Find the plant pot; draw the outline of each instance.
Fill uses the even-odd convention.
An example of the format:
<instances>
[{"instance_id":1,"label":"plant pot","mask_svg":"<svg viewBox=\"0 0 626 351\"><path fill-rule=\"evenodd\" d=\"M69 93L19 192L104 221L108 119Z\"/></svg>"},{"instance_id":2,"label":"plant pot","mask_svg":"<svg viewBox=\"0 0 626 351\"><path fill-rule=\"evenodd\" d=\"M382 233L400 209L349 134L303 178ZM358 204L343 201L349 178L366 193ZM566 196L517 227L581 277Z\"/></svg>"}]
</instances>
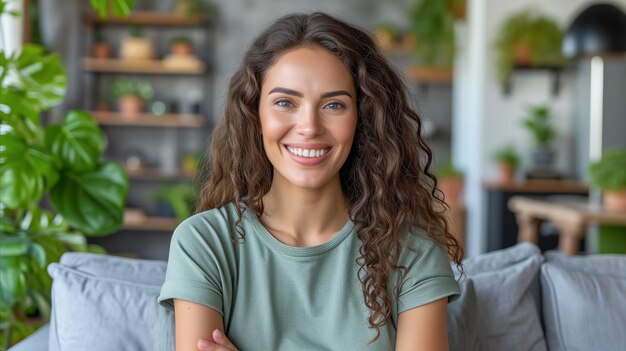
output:
<instances>
[{"instance_id":1,"label":"plant pot","mask_svg":"<svg viewBox=\"0 0 626 351\"><path fill-rule=\"evenodd\" d=\"M509 163L499 163L498 165L499 177L499 181L502 183L511 183L513 182L515 177L514 170Z\"/></svg>"},{"instance_id":2,"label":"plant pot","mask_svg":"<svg viewBox=\"0 0 626 351\"><path fill-rule=\"evenodd\" d=\"M540 169L552 169L553 163L554 163L555 153L552 149L544 148L538 148L533 151L532 156L533 164L535 168Z\"/></svg>"},{"instance_id":3,"label":"plant pot","mask_svg":"<svg viewBox=\"0 0 626 351\"><path fill-rule=\"evenodd\" d=\"M98 42L93 45L93 46L91 50L92 57L98 59L107 59L111 57L112 51L111 46L106 42Z\"/></svg>"},{"instance_id":4,"label":"plant pot","mask_svg":"<svg viewBox=\"0 0 626 351\"><path fill-rule=\"evenodd\" d=\"M516 65L521 66L529 66L531 62L532 52L531 48L526 42L520 42L514 45L514 61Z\"/></svg>"},{"instance_id":5,"label":"plant pot","mask_svg":"<svg viewBox=\"0 0 626 351\"><path fill-rule=\"evenodd\" d=\"M118 102L120 113L122 116L122 118L129 119L137 119L143 110L144 105L144 101L139 97L135 95L126 95L128 96L123 96L119 98Z\"/></svg>"},{"instance_id":6,"label":"plant pot","mask_svg":"<svg viewBox=\"0 0 626 351\"><path fill-rule=\"evenodd\" d=\"M193 47L190 43L180 42L178 43L173 43L171 47L171 51L172 55L177 56L191 56L193 53Z\"/></svg>"},{"instance_id":7,"label":"plant pot","mask_svg":"<svg viewBox=\"0 0 626 351\"><path fill-rule=\"evenodd\" d=\"M124 59L137 60L148 60L154 58L154 49L151 41L147 39L143 38L133 37L126 37L122 42L120 52L120 58Z\"/></svg>"},{"instance_id":8,"label":"plant pot","mask_svg":"<svg viewBox=\"0 0 626 351\"><path fill-rule=\"evenodd\" d=\"M439 188L443 193L445 198L445 202L449 205L454 205L459 203L461 194L463 191L463 177L459 176L457 177L443 178L439 180Z\"/></svg>"},{"instance_id":9,"label":"plant pot","mask_svg":"<svg viewBox=\"0 0 626 351\"><path fill-rule=\"evenodd\" d=\"M614 212L626 213L626 189L623 189L619 191L603 191L603 206L608 210Z\"/></svg>"}]
</instances>

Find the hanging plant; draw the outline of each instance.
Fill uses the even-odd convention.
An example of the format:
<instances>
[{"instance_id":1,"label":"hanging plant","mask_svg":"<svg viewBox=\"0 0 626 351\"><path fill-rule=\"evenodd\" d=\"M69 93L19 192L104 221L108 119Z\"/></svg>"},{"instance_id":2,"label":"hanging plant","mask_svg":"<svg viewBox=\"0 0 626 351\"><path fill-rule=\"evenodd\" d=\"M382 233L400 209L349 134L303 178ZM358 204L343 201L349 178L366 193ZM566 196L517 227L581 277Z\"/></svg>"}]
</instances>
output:
<instances>
[{"instance_id":1,"label":"hanging plant","mask_svg":"<svg viewBox=\"0 0 626 351\"><path fill-rule=\"evenodd\" d=\"M511 16L505 20L499 28L493 46L496 56L496 67L498 79L501 83L505 82L512 69L517 66L541 67L539 66L558 67L564 65L564 58L561 53L561 44L563 37L563 32L556 22L550 18L532 10L525 10Z\"/></svg>"}]
</instances>

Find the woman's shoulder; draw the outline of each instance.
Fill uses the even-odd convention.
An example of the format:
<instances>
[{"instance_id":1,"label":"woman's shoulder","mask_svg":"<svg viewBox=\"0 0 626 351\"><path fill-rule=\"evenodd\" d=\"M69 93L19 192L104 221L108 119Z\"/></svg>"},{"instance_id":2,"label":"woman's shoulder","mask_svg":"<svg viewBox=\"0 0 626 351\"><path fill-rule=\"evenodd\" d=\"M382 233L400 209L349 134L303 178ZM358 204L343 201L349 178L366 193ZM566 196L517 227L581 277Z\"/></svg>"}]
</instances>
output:
<instances>
[{"instance_id":1,"label":"woman's shoulder","mask_svg":"<svg viewBox=\"0 0 626 351\"><path fill-rule=\"evenodd\" d=\"M175 230L173 235L173 239L186 240L198 240L205 241L208 239L214 240L220 238L230 239L230 235L239 217L237 213L235 205L231 202L221 207L210 209L205 211L199 212L191 216L180 223Z\"/></svg>"},{"instance_id":2,"label":"woman's shoulder","mask_svg":"<svg viewBox=\"0 0 626 351\"><path fill-rule=\"evenodd\" d=\"M420 228L412 227L414 228L406 229L402 234L402 240L403 244L399 259L400 263L404 263L406 265L410 265L414 264L418 261L429 261L435 264L444 264L448 266L449 262L445 248L438 243L424 230Z\"/></svg>"}]
</instances>

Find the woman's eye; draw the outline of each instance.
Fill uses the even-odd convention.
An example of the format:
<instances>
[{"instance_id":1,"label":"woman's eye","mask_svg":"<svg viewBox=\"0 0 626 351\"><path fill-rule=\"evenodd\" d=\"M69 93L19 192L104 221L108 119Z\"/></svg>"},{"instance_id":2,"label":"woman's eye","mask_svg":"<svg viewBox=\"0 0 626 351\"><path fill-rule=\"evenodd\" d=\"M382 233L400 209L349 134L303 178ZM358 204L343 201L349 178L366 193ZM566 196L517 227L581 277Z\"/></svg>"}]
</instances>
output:
<instances>
[{"instance_id":1,"label":"woman's eye","mask_svg":"<svg viewBox=\"0 0 626 351\"><path fill-rule=\"evenodd\" d=\"M293 104L288 100L279 100L275 102L275 105L279 107L285 108L289 108L293 107Z\"/></svg>"},{"instance_id":2,"label":"woman's eye","mask_svg":"<svg viewBox=\"0 0 626 351\"><path fill-rule=\"evenodd\" d=\"M328 104L324 107L326 108L335 110L344 108L344 105L342 103L336 102L332 102Z\"/></svg>"}]
</instances>

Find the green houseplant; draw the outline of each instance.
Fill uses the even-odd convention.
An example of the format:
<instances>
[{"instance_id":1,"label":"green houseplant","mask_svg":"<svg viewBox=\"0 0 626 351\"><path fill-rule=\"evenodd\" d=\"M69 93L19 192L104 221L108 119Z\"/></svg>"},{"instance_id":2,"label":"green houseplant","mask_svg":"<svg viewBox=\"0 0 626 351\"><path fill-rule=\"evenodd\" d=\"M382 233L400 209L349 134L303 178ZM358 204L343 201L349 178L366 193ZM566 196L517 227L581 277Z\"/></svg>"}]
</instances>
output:
<instances>
[{"instance_id":1,"label":"green houseplant","mask_svg":"<svg viewBox=\"0 0 626 351\"><path fill-rule=\"evenodd\" d=\"M454 48L454 28L455 14L459 13L458 8L465 8L465 0L419 0L409 12L411 24L411 30L416 37L417 42L416 49L415 47L418 64L422 65L431 66L452 67Z\"/></svg>"},{"instance_id":2,"label":"green houseplant","mask_svg":"<svg viewBox=\"0 0 626 351\"><path fill-rule=\"evenodd\" d=\"M500 82L504 83L514 66L534 66L561 67L565 62L561 52L561 44L563 37L563 32L555 21L533 10L525 10L511 16L505 20L499 28L493 46L496 56L496 72Z\"/></svg>"},{"instance_id":3,"label":"green houseplant","mask_svg":"<svg viewBox=\"0 0 626 351\"><path fill-rule=\"evenodd\" d=\"M588 165L588 172L591 184L603 192L603 200L605 208L618 212L626 212L626 149L611 149L605 151L601 159Z\"/></svg>"},{"instance_id":4,"label":"green houseplant","mask_svg":"<svg viewBox=\"0 0 626 351\"><path fill-rule=\"evenodd\" d=\"M112 84L111 89L112 95L117 99L120 112L124 118L128 118L132 119L137 117L144 109L145 102L153 97L153 91L152 87L148 81L138 80L133 80L125 78L119 78Z\"/></svg>"},{"instance_id":5,"label":"green houseplant","mask_svg":"<svg viewBox=\"0 0 626 351\"><path fill-rule=\"evenodd\" d=\"M66 73L57 54L47 54L44 47L33 44L25 44L19 53L0 52L0 348L5 348L33 332L39 325L26 324L27 315L37 312L45 322L49 317L51 280L46 271L47 264L58 260L66 250L87 251L103 251L97 247L88 245L85 236L102 236L113 232L121 226L128 185L128 180L121 166L114 162L100 162L104 146L104 137L92 116L76 109L68 112L61 123L43 126L40 115L62 101L66 91ZM91 0L98 10L111 1L116 12L123 3L130 9L134 0L99 1ZM5 11L6 1L0 0L0 15Z\"/></svg>"},{"instance_id":6,"label":"green houseplant","mask_svg":"<svg viewBox=\"0 0 626 351\"><path fill-rule=\"evenodd\" d=\"M520 162L520 156L512 145L506 145L495 152L494 158L498 164L500 181L504 183L509 183L513 181L515 173L519 166Z\"/></svg>"},{"instance_id":7,"label":"green houseplant","mask_svg":"<svg viewBox=\"0 0 626 351\"><path fill-rule=\"evenodd\" d=\"M442 192L444 194L445 200L450 206L456 205L460 200L461 193L463 193L464 177L462 172L454 166L451 157L448 157L437 169L436 174L439 184L439 188Z\"/></svg>"},{"instance_id":8,"label":"green houseplant","mask_svg":"<svg viewBox=\"0 0 626 351\"><path fill-rule=\"evenodd\" d=\"M522 120L522 124L530 133L535 143L535 147L532 153L533 171L538 177L550 176L553 172L552 170L555 156L552 147L552 141L554 140L556 132L552 126L551 117L551 110L549 106L541 104L528 107L528 115Z\"/></svg>"}]
</instances>

